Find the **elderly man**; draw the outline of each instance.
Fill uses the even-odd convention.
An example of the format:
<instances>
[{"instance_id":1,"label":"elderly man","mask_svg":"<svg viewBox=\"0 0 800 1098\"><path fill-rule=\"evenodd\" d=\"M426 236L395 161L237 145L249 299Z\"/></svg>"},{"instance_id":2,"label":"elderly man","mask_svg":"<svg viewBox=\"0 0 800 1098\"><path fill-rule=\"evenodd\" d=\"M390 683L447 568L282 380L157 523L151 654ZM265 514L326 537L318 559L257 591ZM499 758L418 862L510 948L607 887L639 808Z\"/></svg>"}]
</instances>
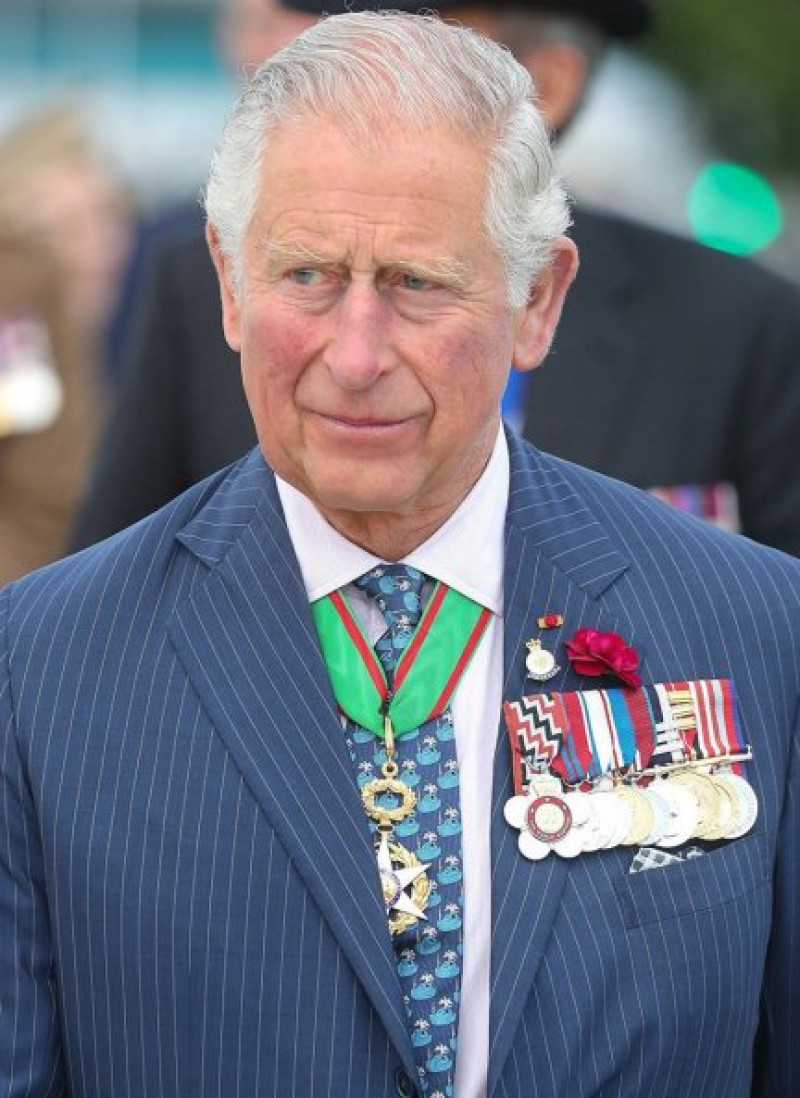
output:
<instances>
[{"instance_id":1,"label":"elderly man","mask_svg":"<svg viewBox=\"0 0 800 1098\"><path fill-rule=\"evenodd\" d=\"M0 1078L6 1095L379 1095L706 1098L791 1094L798 1084L796 967L800 566L791 559L685 518L636 490L542 454L501 428L500 404L509 364L530 371L544 357L577 262L564 201L526 71L487 39L428 17L334 15L263 65L243 94L216 153L207 194L209 237L222 288L226 337L239 353L260 447L133 529L8 588L2 595L0 942Z\"/></svg>"}]
</instances>

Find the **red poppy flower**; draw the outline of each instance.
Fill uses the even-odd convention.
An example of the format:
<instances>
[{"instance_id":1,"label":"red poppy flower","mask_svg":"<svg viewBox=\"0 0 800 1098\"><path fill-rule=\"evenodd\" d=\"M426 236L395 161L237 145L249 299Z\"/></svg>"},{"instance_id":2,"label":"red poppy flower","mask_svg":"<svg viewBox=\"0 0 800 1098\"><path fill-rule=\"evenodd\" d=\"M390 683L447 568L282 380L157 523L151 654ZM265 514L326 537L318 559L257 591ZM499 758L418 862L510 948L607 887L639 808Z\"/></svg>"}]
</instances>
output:
<instances>
[{"instance_id":1,"label":"red poppy flower","mask_svg":"<svg viewBox=\"0 0 800 1098\"><path fill-rule=\"evenodd\" d=\"M579 674L588 676L615 675L627 686L634 688L641 684L641 678L636 672L639 662L636 652L618 635L612 632L604 632L588 628L580 628L571 640L566 641L565 645L568 656L575 670Z\"/></svg>"}]
</instances>

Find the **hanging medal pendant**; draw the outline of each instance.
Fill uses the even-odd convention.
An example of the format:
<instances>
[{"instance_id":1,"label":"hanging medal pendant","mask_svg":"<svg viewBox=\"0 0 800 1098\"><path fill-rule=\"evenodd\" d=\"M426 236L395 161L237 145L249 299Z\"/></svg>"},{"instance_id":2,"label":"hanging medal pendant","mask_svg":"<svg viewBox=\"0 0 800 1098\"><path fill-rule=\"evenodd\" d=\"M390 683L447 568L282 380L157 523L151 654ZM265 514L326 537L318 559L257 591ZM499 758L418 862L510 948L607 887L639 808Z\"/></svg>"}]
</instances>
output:
<instances>
[{"instance_id":1,"label":"hanging medal pendant","mask_svg":"<svg viewBox=\"0 0 800 1098\"><path fill-rule=\"evenodd\" d=\"M390 831L382 831L379 826L380 841L377 851L377 860L390 934L395 936L414 926L420 920L426 920L425 908L432 889L432 883L427 876L428 864L420 862L414 854L401 845L390 840Z\"/></svg>"},{"instance_id":2,"label":"hanging medal pendant","mask_svg":"<svg viewBox=\"0 0 800 1098\"><path fill-rule=\"evenodd\" d=\"M525 662L529 677L540 682L546 681L554 677L560 669L555 660L554 656L547 650L543 648L539 639L535 638L527 642L528 653Z\"/></svg>"},{"instance_id":3,"label":"hanging medal pendant","mask_svg":"<svg viewBox=\"0 0 800 1098\"><path fill-rule=\"evenodd\" d=\"M416 805L416 794L398 778L398 766L394 759L395 752L393 731L390 719L386 715L384 727L387 758L382 767L382 777L364 785L361 796L365 811L376 823L380 840L377 847L377 862L390 932L394 937L415 925L417 921L426 919L425 909L433 885L426 874L429 864L420 862L416 855L393 840L394 824L408 817Z\"/></svg>"}]
</instances>

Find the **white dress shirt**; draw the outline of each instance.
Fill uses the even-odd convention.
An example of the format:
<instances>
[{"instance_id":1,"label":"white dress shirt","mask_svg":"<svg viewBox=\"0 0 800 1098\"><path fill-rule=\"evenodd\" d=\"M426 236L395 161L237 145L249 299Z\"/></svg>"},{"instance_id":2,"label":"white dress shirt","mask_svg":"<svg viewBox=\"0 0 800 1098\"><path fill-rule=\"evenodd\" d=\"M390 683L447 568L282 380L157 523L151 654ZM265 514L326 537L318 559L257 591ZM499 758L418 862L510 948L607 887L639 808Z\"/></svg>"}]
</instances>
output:
<instances>
[{"instance_id":1,"label":"white dress shirt","mask_svg":"<svg viewBox=\"0 0 800 1098\"><path fill-rule=\"evenodd\" d=\"M450 519L424 543L404 558L404 562L447 584L492 611L489 626L453 698L452 708L460 776L464 903L464 949L454 1098L485 1098L488 1072L491 905L490 831L493 760L502 701L504 528L509 486L509 458L504 432L500 430L490 461L480 479ZM309 499L278 477L277 485L310 603L344 586L351 607L372 643L386 630L383 616L368 596L351 584L381 560L345 539L320 514Z\"/></svg>"}]
</instances>

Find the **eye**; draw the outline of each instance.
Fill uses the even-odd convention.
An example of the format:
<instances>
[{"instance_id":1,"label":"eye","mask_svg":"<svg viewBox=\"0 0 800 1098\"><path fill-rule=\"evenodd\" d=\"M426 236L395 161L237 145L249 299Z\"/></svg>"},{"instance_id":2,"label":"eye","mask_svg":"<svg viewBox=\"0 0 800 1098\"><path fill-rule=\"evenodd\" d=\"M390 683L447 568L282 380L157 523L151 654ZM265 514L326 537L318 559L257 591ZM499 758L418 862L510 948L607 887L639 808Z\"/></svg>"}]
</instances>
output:
<instances>
[{"instance_id":1,"label":"eye","mask_svg":"<svg viewBox=\"0 0 800 1098\"><path fill-rule=\"evenodd\" d=\"M404 273L401 277L400 281L403 288L413 291L423 291L431 289L435 287L435 283L425 277L411 273Z\"/></svg>"},{"instance_id":2,"label":"eye","mask_svg":"<svg viewBox=\"0 0 800 1098\"><path fill-rule=\"evenodd\" d=\"M289 270L286 274L287 278L296 284L302 286L314 286L319 284L322 280L324 276L322 272L316 269L307 267Z\"/></svg>"}]
</instances>

